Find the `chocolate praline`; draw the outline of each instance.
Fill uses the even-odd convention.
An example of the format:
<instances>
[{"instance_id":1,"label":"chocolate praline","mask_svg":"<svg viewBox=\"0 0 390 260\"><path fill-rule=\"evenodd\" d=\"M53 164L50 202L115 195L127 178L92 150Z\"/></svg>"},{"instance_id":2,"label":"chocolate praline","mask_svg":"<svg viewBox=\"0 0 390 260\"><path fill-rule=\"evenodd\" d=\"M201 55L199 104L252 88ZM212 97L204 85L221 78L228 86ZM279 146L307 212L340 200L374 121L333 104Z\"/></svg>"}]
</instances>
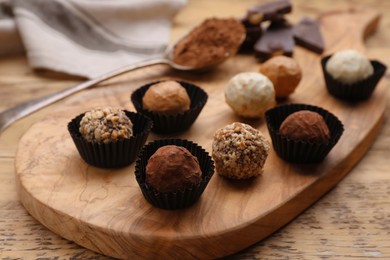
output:
<instances>
[{"instance_id":1,"label":"chocolate praline","mask_svg":"<svg viewBox=\"0 0 390 260\"><path fill-rule=\"evenodd\" d=\"M330 132L328 127L323 117L319 114L315 112L307 110L302 110L297 112L290 114L282 123L279 129L279 133L283 136L291 140L300 141L319 143L324 143L330 141Z\"/></svg>"},{"instance_id":2,"label":"chocolate praline","mask_svg":"<svg viewBox=\"0 0 390 260\"><path fill-rule=\"evenodd\" d=\"M157 191L162 192L173 192L187 188L193 185L196 185L200 183L202 179L202 173L197 158L190 153L186 148L174 145L168 145L161 147L150 157L146 166L146 183Z\"/></svg>"}]
</instances>

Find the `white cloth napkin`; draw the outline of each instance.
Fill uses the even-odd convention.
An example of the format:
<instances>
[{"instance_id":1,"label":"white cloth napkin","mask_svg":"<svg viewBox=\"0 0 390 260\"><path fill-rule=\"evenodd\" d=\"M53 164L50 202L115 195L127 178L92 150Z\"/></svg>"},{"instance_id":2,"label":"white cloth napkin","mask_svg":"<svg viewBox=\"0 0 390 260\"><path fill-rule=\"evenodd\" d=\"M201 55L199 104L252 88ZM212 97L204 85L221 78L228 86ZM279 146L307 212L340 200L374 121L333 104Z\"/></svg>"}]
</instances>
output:
<instances>
[{"instance_id":1,"label":"white cloth napkin","mask_svg":"<svg viewBox=\"0 0 390 260\"><path fill-rule=\"evenodd\" d=\"M13 13L10 4L4 0L0 0L0 56L10 55L23 52L24 50L21 39L17 30L14 18L13 17Z\"/></svg>"},{"instance_id":2,"label":"white cloth napkin","mask_svg":"<svg viewBox=\"0 0 390 260\"><path fill-rule=\"evenodd\" d=\"M27 54L30 65L34 68L42 68L90 78L103 74L121 67L157 56L161 56L169 41L172 18L186 2L185 0L34 0L2 0L0 15L0 54L20 51L23 46Z\"/></svg>"}]
</instances>

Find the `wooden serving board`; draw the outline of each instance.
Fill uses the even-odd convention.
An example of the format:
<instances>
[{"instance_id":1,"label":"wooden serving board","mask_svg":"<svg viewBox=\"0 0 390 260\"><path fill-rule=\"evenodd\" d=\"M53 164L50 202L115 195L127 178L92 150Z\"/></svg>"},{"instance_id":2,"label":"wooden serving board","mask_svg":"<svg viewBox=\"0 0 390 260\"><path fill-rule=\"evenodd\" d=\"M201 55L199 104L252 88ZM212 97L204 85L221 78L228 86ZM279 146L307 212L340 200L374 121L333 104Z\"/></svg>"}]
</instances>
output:
<instances>
[{"instance_id":1,"label":"wooden serving board","mask_svg":"<svg viewBox=\"0 0 390 260\"><path fill-rule=\"evenodd\" d=\"M107 255L119 258L154 258L163 259L214 258L234 253L266 237L287 223L317 200L341 180L364 154L375 138L383 121L386 104L386 86L382 80L372 96L368 101L356 103L343 102L332 97L326 91L320 65L320 56L297 47L294 56L303 69L303 80L288 102L313 104L331 111L344 123L345 131L338 143L323 162L315 165L298 165L285 162L272 151L266 163L263 175L247 183L229 181L215 174L199 201L188 209L173 211L162 210L149 205L143 197L134 177L134 165L116 170L99 169L88 165L81 159L67 131L67 123L75 116L91 108L101 105L119 106L134 111L129 95L141 85L157 79L176 78L195 83L204 88L209 95L209 100L195 124L187 131L179 135L163 136L151 134L147 140L169 137L185 138L198 143L210 152L213 135L216 130L235 121L245 122L260 130L269 138L264 120L244 120L236 116L224 101L224 87L229 79L237 73L244 71L258 71L259 65L252 56L238 55L213 71L198 74L174 71L164 66L157 66L133 72L110 82L107 86L87 91L72 97L62 104L60 109L30 128L20 142L16 157L16 177L21 201L30 214L52 231L89 249ZM376 28L379 18L378 12L367 10L348 10L328 13L321 16L321 24L327 48L325 55L347 47L364 51L363 39Z\"/></svg>"}]
</instances>

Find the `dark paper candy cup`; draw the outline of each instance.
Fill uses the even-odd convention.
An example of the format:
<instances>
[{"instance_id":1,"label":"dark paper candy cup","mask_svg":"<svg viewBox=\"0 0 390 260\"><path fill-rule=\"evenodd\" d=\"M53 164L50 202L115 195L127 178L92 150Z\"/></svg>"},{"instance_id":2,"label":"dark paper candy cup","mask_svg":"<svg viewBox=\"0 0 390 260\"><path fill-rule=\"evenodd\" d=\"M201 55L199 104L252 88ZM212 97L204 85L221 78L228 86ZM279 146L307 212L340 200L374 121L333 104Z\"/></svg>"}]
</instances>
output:
<instances>
[{"instance_id":1,"label":"dark paper candy cup","mask_svg":"<svg viewBox=\"0 0 390 260\"><path fill-rule=\"evenodd\" d=\"M150 111L143 108L142 99L145 93L149 87L161 81L157 81L145 85L133 92L131 96L131 100L134 106L138 113L142 114L152 119L154 125L152 131L159 134L169 134L174 133L181 132L188 129L194 122L196 120L207 101L208 97L207 93L201 88L188 82L178 81L186 90L190 98L191 102L189 110L175 115L166 115L159 113Z\"/></svg>"},{"instance_id":2,"label":"dark paper candy cup","mask_svg":"<svg viewBox=\"0 0 390 260\"><path fill-rule=\"evenodd\" d=\"M214 173L214 163L207 151L206 151L200 146L190 141L179 139L161 139L149 143L143 147L136 161L135 172L136 179L146 200L153 205L159 208L173 210L187 207L193 204L197 201L204 191ZM146 166L150 157L155 153L157 149L166 145L174 145L183 147L190 151L193 155L197 157L202 173L202 180L198 185L194 185L188 188L174 192L163 193L155 190L146 183Z\"/></svg>"},{"instance_id":3,"label":"dark paper candy cup","mask_svg":"<svg viewBox=\"0 0 390 260\"><path fill-rule=\"evenodd\" d=\"M265 116L268 128L272 141L273 147L277 154L284 160L295 163L317 163L322 161L339 140L344 130L343 124L341 122L338 118L329 112L319 107L305 104L290 104L288 105L283 105L275 107L266 111ZM325 143L316 143L291 140L281 135L279 131L280 126L286 117L291 114L301 110L310 110L319 113L324 119L330 131L331 139Z\"/></svg>"},{"instance_id":4,"label":"dark paper candy cup","mask_svg":"<svg viewBox=\"0 0 390 260\"><path fill-rule=\"evenodd\" d=\"M105 144L94 143L86 140L82 137L79 131L80 122L84 114L77 116L68 123L68 130L73 140L80 155L84 160L87 163L94 166L104 168L117 168L129 165L134 162L142 146L144 145L153 125L150 119L142 115L132 112L124 111L133 124L133 136L128 139L121 139L116 142L113 142Z\"/></svg>"},{"instance_id":5,"label":"dark paper candy cup","mask_svg":"<svg viewBox=\"0 0 390 260\"><path fill-rule=\"evenodd\" d=\"M357 101L367 99L371 96L377 85L379 81L385 73L387 68L386 66L378 61L372 60L371 63L374 69L374 73L369 77L353 84L345 84L335 79L327 72L326 67L327 62L331 56L327 56L322 59L321 63L327 89L330 94L337 98L350 101Z\"/></svg>"}]
</instances>

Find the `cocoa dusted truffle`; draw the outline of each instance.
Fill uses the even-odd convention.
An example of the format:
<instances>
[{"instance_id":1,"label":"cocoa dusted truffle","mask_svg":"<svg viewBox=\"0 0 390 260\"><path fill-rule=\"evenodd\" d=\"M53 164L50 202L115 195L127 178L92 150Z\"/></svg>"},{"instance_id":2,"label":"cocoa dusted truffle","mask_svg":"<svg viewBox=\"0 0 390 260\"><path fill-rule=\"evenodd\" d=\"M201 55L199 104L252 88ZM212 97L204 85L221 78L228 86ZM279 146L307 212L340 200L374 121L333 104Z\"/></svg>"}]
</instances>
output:
<instances>
[{"instance_id":1,"label":"cocoa dusted truffle","mask_svg":"<svg viewBox=\"0 0 390 260\"><path fill-rule=\"evenodd\" d=\"M202 173L197 158L190 153L186 148L174 145L167 145L158 149L149 159L146 168L146 182L157 191L165 193L178 191L200 183L202 179Z\"/></svg>"},{"instance_id":2,"label":"cocoa dusted truffle","mask_svg":"<svg viewBox=\"0 0 390 260\"><path fill-rule=\"evenodd\" d=\"M294 92L300 81L302 77L302 71L298 63L292 58L284 56L276 56L271 58L262 64L260 68L260 72L266 76L272 81L275 91L276 98L285 98Z\"/></svg>"},{"instance_id":3,"label":"cocoa dusted truffle","mask_svg":"<svg viewBox=\"0 0 390 260\"><path fill-rule=\"evenodd\" d=\"M169 81L163 81L155 84L149 87L142 99L144 109L163 114L170 115L178 114L190 110L190 98L185 88L179 83L175 81Z\"/></svg>"},{"instance_id":4,"label":"cocoa dusted truffle","mask_svg":"<svg viewBox=\"0 0 390 260\"><path fill-rule=\"evenodd\" d=\"M235 122L216 131L212 146L212 156L215 162L218 174L231 179L248 179L259 175L263 172L263 168L270 149L270 145L268 141L261 132L246 124Z\"/></svg>"},{"instance_id":5,"label":"cocoa dusted truffle","mask_svg":"<svg viewBox=\"0 0 390 260\"><path fill-rule=\"evenodd\" d=\"M79 132L86 141L97 143L104 143L115 142L120 139L129 139L133 134L133 125L130 119L126 116L125 112L117 108L105 107L101 108L94 109L85 113L80 122Z\"/></svg>"},{"instance_id":6,"label":"cocoa dusted truffle","mask_svg":"<svg viewBox=\"0 0 390 260\"><path fill-rule=\"evenodd\" d=\"M279 131L281 135L291 140L300 141L319 143L327 143L330 139L330 132L328 127L323 117L319 114L315 112L307 110L303 110L291 114L283 121L280 127Z\"/></svg>"}]
</instances>

